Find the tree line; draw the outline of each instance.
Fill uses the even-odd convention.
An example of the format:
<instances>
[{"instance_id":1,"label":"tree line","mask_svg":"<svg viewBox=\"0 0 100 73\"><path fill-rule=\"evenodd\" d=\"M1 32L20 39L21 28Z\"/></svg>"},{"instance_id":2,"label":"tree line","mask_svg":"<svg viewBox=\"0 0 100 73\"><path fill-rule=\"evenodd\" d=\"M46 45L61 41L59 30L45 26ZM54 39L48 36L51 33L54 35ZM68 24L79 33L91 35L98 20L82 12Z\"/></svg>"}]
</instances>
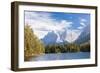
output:
<instances>
[{"instance_id":1,"label":"tree line","mask_svg":"<svg viewBox=\"0 0 100 73\"><path fill-rule=\"evenodd\" d=\"M75 52L90 52L90 44L81 45L79 44L80 45L73 43L69 44L57 44L49 45L45 46L45 53L62 53Z\"/></svg>"}]
</instances>

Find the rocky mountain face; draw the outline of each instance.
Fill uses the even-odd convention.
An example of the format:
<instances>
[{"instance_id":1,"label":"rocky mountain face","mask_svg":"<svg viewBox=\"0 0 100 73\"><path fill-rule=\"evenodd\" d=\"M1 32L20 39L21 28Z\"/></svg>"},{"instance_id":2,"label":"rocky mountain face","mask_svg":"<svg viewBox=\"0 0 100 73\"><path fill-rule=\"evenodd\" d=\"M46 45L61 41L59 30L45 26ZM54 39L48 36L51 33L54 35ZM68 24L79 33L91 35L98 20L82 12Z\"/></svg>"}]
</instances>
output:
<instances>
[{"instance_id":1,"label":"rocky mountain face","mask_svg":"<svg viewBox=\"0 0 100 73\"><path fill-rule=\"evenodd\" d=\"M88 42L89 40L90 42L90 25L87 25L83 30L79 37L78 38L75 42L75 43L79 44Z\"/></svg>"},{"instance_id":2,"label":"rocky mountain face","mask_svg":"<svg viewBox=\"0 0 100 73\"><path fill-rule=\"evenodd\" d=\"M46 34L48 35L43 36L45 37L40 40L42 40L44 44L49 44L62 43L67 42L68 44L68 40L66 40L66 37L68 37L67 30L66 30L62 32L51 31ZM82 44L80 43L85 43L89 41L90 41L90 25L87 25L83 30L79 36L78 37L73 43ZM74 37L74 36L73 35L73 37Z\"/></svg>"}]
</instances>

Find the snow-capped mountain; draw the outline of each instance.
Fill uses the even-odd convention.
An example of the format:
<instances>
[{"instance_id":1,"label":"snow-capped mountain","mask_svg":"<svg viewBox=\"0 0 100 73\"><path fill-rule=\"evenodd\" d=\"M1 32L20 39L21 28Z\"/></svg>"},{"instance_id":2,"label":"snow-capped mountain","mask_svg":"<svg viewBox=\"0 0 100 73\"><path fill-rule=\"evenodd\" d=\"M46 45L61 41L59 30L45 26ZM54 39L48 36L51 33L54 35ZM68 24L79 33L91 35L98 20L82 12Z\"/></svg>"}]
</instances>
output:
<instances>
[{"instance_id":1,"label":"snow-capped mountain","mask_svg":"<svg viewBox=\"0 0 100 73\"><path fill-rule=\"evenodd\" d=\"M65 32L60 33L62 32L51 31L50 32L49 31L47 35L44 35L46 36L42 39L40 39L44 42L42 43L49 44L61 43L65 41L65 36L66 36ZM67 42L67 41L66 40L66 42Z\"/></svg>"},{"instance_id":2,"label":"snow-capped mountain","mask_svg":"<svg viewBox=\"0 0 100 73\"><path fill-rule=\"evenodd\" d=\"M57 38L57 34L52 31L53 32L48 32L48 34L42 39L40 39L44 42L43 43L47 44L51 44L56 43Z\"/></svg>"},{"instance_id":3,"label":"snow-capped mountain","mask_svg":"<svg viewBox=\"0 0 100 73\"><path fill-rule=\"evenodd\" d=\"M90 40L90 25L87 25L83 30L79 37L78 38L78 39L74 42L79 44L87 42Z\"/></svg>"},{"instance_id":4,"label":"snow-capped mountain","mask_svg":"<svg viewBox=\"0 0 100 73\"><path fill-rule=\"evenodd\" d=\"M76 43L80 44L86 42L90 40L90 25L88 25L85 27L84 28L82 32L78 34L78 31L74 30L70 30L70 31L65 29L62 31L51 31L46 34L41 40L44 42L42 43L49 44L61 43L65 42L70 43ZM75 33L75 31L76 31L76 32Z\"/></svg>"}]
</instances>

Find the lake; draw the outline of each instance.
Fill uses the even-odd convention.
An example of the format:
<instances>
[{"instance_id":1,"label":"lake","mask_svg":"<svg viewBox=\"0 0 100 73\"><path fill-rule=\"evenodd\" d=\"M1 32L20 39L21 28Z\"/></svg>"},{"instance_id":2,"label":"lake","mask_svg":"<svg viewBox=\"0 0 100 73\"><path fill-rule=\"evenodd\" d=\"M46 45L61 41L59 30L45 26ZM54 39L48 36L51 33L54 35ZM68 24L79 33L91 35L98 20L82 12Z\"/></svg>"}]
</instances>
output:
<instances>
[{"instance_id":1,"label":"lake","mask_svg":"<svg viewBox=\"0 0 100 73\"><path fill-rule=\"evenodd\" d=\"M80 52L76 53L62 53L54 54L56 53L50 54L45 54L40 56L34 57L32 57L28 60L31 61L44 61L57 60L65 60L78 59L85 59L90 58L90 52Z\"/></svg>"}]
</instances>

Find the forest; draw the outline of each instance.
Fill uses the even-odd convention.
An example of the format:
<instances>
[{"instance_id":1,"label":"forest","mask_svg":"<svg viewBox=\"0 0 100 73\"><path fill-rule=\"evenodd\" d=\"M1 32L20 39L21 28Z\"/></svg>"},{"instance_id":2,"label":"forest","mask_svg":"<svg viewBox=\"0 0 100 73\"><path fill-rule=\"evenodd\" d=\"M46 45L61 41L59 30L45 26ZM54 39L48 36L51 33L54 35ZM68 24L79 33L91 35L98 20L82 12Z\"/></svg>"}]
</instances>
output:
<instances>
[{"instance_id":1,"label":"forest","mask_svg":"<svg viewBox=\"0 0 100 73\"><path fill-rule=\"evenodd\" d=\"M64 53L77 52L90 52L90 46L88 42L88 44L80 45L73 43L69 44L59 44L47 45L45 48L45 53Z\"/></svg>"},{"instance_id":2,"label":"forest","mask_svg":"<svg viewBox=\"0 0 100 73\"><path fill-rule=\"evenodd\" d=\"M34 33L34 32L31 27L32 26L26 25L25 24L24 31L24 56L25 60L30 57L31 57L35 56L33 57L40 55L51 53L63 53L78 52L90 52L90 43L89 42L87 43L78 44L74 43L63 43L65 42L61 43L57 43L48 45L46 45L40 40L38 38Z\"/></svg>"},{"instance_id":3,"label":"forest","mask_svg":"<svg viewBox=\"0 0 100 73\"><path fill-rule=\"evenodd\" d=\"M44 46L42 42L35 36L33 31L31 27L28 25L26 25L24 29L24 56L26 60L28 57L35 56L42 54L46 53L45 52Z\"/></svg>"}]
</instances>

